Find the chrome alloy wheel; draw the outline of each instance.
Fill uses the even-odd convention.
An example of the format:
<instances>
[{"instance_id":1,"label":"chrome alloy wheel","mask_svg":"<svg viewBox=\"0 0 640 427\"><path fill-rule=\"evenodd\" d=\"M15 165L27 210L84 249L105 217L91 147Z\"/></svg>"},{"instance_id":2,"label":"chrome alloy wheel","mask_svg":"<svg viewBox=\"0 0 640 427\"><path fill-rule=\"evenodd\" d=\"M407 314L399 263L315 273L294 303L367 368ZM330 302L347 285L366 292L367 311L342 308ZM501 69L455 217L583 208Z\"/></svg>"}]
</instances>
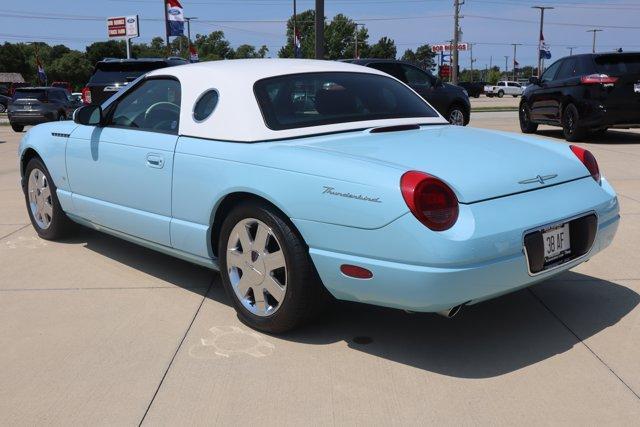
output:
<instances>
[{"instance_id":1,"label":"chrome alloy wheel","mask_svg":"<svg viewBox=\"0 0 640 427\"><path fill-rule=\"evenodd\" d=\"M253 314L262 317L269 316L276 312L284 300L287 288L287 271L285 259L281 245L272 229L260 220L252 218L245 218L236 224L230 234L227 244L226 258L227 272L233 289L243 306Z\"/></svg>"},{"instance_id":2,"label":"chrome alloy wheel","mask_svg":"<svg viewBox=\"0 0 640 427\"><path fill-rule=\"evenodd\" d=\"M454 109L450 112L449 116L449 120L450 124L459 126L463 126L464 124L464 115L462 111L458 109Z\"/></svg>"},{"instance_id":3,"label":"chrome alloy wheel","mask_svg":"<svg viewBox=\"0 0 640 427\"><path fill-rule=\"evenodd\" d=\"M50 226L53 216L53 207L50 186L45 174L39 168L34 168L31 172L28 179L28 193L30 209L33 217L40 229L46 230Z\"/></svg>"}]
</instances>

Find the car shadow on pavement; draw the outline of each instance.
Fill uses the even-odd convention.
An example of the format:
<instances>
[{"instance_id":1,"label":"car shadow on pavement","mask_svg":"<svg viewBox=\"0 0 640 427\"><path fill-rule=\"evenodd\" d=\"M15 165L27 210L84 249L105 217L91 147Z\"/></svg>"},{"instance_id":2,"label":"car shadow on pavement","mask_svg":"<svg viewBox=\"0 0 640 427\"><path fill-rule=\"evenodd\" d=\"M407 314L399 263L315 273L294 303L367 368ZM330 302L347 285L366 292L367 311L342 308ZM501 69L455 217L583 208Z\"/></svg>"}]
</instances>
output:
<instances>
[{"instance_id":1,"label":"car shadow on pavement","mask_svg":"<svg viewBox=\"0 0 640 427\"><path fill-rule=\"evenodd\" d=\"M623 130L617 130L610 129L603 136L593 137L588 137L581 142L595 144L617 145L634 144L640 144L640 133ZM564 136L560 128L556 128L552 129L541 129L537 131L537 135L563 140L564 140Z\"/></svg>"},{"instance_id":2,"label":"car shadow on pavement","mask_svg":"<svg viewBox=\"0 0 640 427\"><path fill-rule=\"evenodd\" d=\"M305 326L275 338L311 345L326 345L338 342L346 342L350 348L392 361L448 376L464 378L487 378L502 375L542 361L569 350L580 342L616 324L640 303L640 295L625 286L573 272L568 272L554 279L502 297L464 308L456 318L448 319L432 313L412 313L357 303L339 302L332 304L320 318ZM82 228L70 243L83 243L87 249L172 284L203 295L201 275L214 280L207 297L223 304L231 304L224 291L218 274L206 269L98 232Z\"/></svg>"}]
</instances>

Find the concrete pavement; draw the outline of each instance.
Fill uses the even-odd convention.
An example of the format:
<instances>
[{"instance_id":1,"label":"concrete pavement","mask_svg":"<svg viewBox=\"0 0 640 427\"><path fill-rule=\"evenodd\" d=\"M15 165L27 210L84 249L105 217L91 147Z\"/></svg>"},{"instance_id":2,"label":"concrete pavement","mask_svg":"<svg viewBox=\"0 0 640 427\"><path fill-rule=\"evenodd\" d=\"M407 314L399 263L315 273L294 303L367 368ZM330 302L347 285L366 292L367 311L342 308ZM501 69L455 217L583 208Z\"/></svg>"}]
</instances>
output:
<instances>
[{"instance_id":1,"label":"concrete pavement","mask_svg":"<svg viewBox=\"0 0 640 427\"><path fill-rule=\"evenodd\" d=\"M608 250L571 272L519 292L465 309L460 317L450 320L428 314L413 314L356 304L337 304L320 321L279 338L252 331L238 321L215 273L87 229L80 229L72 240L48 243L37 238L28 222L23 196L18 188L16 152L19 135L0 125L0 408L1 425L63 424L228 425L254 424L278 425L413 425L431 423L454 424L584 424L637 425L640 413L640 254L635 250L640 239L640 131L611 131L605 140L582 145L594 152L605 174L619 192L623 218L617 238ZM517 131L516 113L474 113L472 126ZM560 140L556 129L542 127L539 137Z\"/></svg>"}]
</instances>

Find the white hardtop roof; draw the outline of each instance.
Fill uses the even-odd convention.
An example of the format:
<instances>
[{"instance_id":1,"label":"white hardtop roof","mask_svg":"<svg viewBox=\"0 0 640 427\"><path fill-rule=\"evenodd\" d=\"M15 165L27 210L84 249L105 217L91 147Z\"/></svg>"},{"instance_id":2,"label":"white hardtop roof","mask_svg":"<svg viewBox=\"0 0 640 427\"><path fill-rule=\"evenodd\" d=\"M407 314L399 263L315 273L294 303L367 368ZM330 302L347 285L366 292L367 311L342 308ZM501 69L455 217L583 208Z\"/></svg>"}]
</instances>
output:
<instances>
[{"instance_id":1,"label":"white hardtop roof","mask_svg":"<svg viewBox=\"0 0 640 427\"><path fill-rule=\"evenodd\" d=\"M240 60L224 60L207 62L164 68L149 72L146 76L172 76L177 78L181 85L181 95L180 135L230 141L252 142L336 132L373 127L420 123L448 123L442 117L376 120L334 124L276 131L268 128L265 123L253 90L254 83L261 79L289 74L319 72L348 72L373 74L391 77L384 72L358 65L334 61L295 59L244 59ZM219 94L219 100L215 110L210 117L201 122L195 121L193 117L193 106L200 96L210 89L215 89Z\"/></svg>"}]
</instances>

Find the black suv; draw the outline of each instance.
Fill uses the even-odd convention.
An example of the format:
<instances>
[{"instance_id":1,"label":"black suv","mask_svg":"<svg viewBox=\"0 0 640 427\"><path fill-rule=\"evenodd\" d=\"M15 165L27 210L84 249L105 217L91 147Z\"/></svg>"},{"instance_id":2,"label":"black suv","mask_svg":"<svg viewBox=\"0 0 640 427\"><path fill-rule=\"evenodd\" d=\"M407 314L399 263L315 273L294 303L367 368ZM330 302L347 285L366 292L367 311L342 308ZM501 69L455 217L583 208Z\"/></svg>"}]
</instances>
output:
<instances>
[{"instance_id":1,"label":"black suv","mask_svg":"<svg viewBox=\"0 0 640 427\"><path fill-rule=\"evenodd\" d=\"M523 133L532 133L536 131L539 124L562 126L566 141L579 141L591 135L597 136L605 133L608 128L623 128L640 127L640 53L598 53L576 55L563 58L550 65L540 78L533 77L524 92L519 110L520 127Z\"/></svg>"},{"instance_id":2,"label":"black suv","mask_svg":"<svg viewBox=\"0 0 640 427\"><path fill-rule=\"evenodd\" d=\"M7 110L8 116L12 129L16 132L22 132L25 125L34 125L46 122L70 119L76 106L73 102L65 89L52 87L23 87L15 90L12 101Z\"/></svg>"},{"instance_id":3,"label":"black suv","mask_svg":"<svg viewBox=\"0 0 640 427\"><path fill-rule=\"evenodd\" d=\"M117 91L142 75L150 71L171 66L183 65L189 63L181 58L146 58L144 59L106 59L95 64L93 74L88 83L82 90L82 100L84 104L100 104L113 95Z\"/></svg>"},{"instance_id":4,"label":"black suv","mask_svg":"<svg viewBox=\"0 0 640 427\"><path fill-rule=\"evenodd\" d=\"M487 85L487 82L482 81L478 82L459 82L458 85L467 91L467 92L470 97L479 98L482 93L483 95L485 85Z\"/></svg>"},{"instance_id":5,"label":"black suv","mask_svg":"<svg viewBox=\"0 0 640 427\"><path fill-rule=\"evenodd\" d=\"M463 88L443 82L428 72L406 62L386 59L356 59L342 61L346 62L361 65L379 70L389 74L407 84L419 94L452 124L464 126L468 124L470 119L470 101L467 93Z\"/></svg>"}]
</instances>

